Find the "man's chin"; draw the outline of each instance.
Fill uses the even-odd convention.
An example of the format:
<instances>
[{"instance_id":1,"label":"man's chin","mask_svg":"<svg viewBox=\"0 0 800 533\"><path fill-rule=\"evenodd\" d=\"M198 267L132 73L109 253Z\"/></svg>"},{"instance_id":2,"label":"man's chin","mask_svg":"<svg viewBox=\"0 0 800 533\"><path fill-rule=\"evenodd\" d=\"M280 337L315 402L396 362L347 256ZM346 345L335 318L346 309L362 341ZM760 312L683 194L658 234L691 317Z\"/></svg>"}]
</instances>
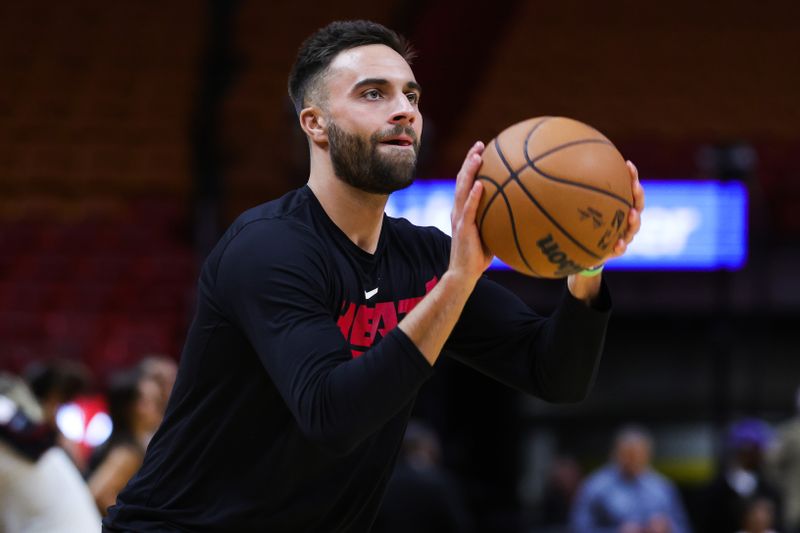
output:
<instances>
[{"instance_id":1,"label":"man's chin","mask_svg":"<svg viewBox=\"0 0 800 533\"><path fill-rule=\"evenodd\" d=\"M389 182L385 182L378 184L372 184L367 187L360 187L363 191L375 194L388 195L394 192L405 189L412 185L415 180L412 178L407 180L397 180Z\"/></svg>"},{"instance_id":2,"label":"man's chin","mask_svg":"<svg viewBox=\"0 0 800 533\"><path fill-rule=\"evenodd\" d=\"M394 192L405 189L409 187L413 184L415 180L413 176L407 180L399 182L396 183L392 191L390 192Z\"/></svg>"},{"instance_id":3,"label":"man's chin","mask_svg":"<svg viewBox=\"0 0 800 533\"><path fill-rule=\"evenodd\" d=\"M380 183L380 188L387 194L407 188L413 184L416 169L415 166L411 166L407 171L401 174L395 174Z\"/></svg>"},{"instance_id":4,"label":"man's chin","mask_svg":"<svg viewBox=\"0 0 800 533\"><path fill-rule=\"evenodd\" d=\"M388 180L376 181L371 180L367 181L339 178L345 183L353 188L370 194L387 195L399 190L405 189L412 185L414 181L414 176L407 178L400 178Z\"/></svg>"}]
</instances>

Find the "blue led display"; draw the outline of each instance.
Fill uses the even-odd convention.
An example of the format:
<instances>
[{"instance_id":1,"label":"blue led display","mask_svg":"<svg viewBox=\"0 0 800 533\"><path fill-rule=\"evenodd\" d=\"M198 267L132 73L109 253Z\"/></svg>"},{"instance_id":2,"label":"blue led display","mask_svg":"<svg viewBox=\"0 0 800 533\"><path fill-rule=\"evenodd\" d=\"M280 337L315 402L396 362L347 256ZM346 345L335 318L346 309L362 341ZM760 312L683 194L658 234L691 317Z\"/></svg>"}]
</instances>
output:
<instances>
[{"instance_id":1,"label":"blue led display","mask_svg":"<svg viewBox=\"0 0 800 533\"><path fill-rule=\"evenodd\" d=\"M607 268L634 270L715 270L720 269L737 270L745 265L747 253L747 189L741 182L697 181L669 181L641 180L646 194L646 208L643 214L642 228L625 256L609 261ZM415 224L436 227L449 234L451 229L449 218L454 190L454 180L419 180L407 189L391 194L386 210L387 214L406 218ZM496 259L492 266L496 268L508 268Z\"/></svg>"}]
</instances>

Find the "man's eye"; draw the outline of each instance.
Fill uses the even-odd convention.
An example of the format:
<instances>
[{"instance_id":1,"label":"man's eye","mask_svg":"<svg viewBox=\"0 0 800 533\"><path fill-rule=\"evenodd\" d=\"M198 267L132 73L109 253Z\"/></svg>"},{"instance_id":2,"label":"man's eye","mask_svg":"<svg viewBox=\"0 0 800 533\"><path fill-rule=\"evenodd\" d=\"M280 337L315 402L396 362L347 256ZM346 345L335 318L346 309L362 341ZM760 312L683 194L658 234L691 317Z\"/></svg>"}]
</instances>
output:
<instances>
[{"instance_id":1,"label":"man's eye","mask_svg":"<svg viewBox=\"0 0 800 533\"><path fill-rule=\"evenodd\" d=\"M371 89L367 91L363 95L366 99L371 100L376 100L380 98L381 96L381 92L376 89Z\"/></svg>"},{"instance_id":2,"label":"man's eye","mask_svg":"<svg viewBox=\"0 0 800 533\"><path fill-rule=\"evenodd\" d=\"M419 101L419 94L413 92L411 93L407 93L407 97L409 101L413 104L417 104Z\"/></svg>"}]
</instances>

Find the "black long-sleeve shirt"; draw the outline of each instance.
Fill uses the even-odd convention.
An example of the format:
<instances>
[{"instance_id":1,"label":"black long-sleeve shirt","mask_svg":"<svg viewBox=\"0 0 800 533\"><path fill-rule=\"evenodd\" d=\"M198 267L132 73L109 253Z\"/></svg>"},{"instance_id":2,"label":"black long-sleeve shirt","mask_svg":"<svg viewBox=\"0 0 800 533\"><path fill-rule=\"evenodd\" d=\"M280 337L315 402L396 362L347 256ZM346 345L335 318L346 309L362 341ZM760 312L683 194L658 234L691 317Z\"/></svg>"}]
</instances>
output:
<instances>
[{"instance_id":1,"label":"black long-sleeve shirt","mask_svg":"<svg viewBox=\"0 0 800 533\"><path fill-rule=\"evenodd\" d=\"M435 228L417 228L405 220L385 217L376 251L371 255L358 248L328 217L308 186L243 213L224 235L204 264L199 282L197 312L186 341L177 378L164 421L149 446L142 468L120 495L103 524L109 531L369 531L393 466L417 391L434 370L397 324L432 289L448 267L450 239ZM567 295L551 318L541 318L507 289L481 278L445 348L451 356L515 388L551 401L577 401L584 397L593 381L604 339L610 300L604 287L597 311Z\"/></svg>"}]
</instances>

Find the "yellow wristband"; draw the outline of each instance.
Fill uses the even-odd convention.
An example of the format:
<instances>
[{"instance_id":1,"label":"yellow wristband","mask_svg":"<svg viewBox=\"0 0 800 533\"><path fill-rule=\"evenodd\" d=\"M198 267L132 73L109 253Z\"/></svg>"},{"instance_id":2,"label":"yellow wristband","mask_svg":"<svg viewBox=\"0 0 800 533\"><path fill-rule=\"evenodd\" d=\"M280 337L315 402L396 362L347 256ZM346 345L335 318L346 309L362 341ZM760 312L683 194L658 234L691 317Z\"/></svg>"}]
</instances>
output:
<instances>
[{"instance_id":1,"label":"yellow wristband","mask_svg":"<svg viewBox=\"0 0 800 533\"><path fill-rule=\"evenodd\" d=\"M599 265L582 271L578 274L585 277L594 277L600 274L603 270L604 264Z\"/></svg>"}]
</instances>

